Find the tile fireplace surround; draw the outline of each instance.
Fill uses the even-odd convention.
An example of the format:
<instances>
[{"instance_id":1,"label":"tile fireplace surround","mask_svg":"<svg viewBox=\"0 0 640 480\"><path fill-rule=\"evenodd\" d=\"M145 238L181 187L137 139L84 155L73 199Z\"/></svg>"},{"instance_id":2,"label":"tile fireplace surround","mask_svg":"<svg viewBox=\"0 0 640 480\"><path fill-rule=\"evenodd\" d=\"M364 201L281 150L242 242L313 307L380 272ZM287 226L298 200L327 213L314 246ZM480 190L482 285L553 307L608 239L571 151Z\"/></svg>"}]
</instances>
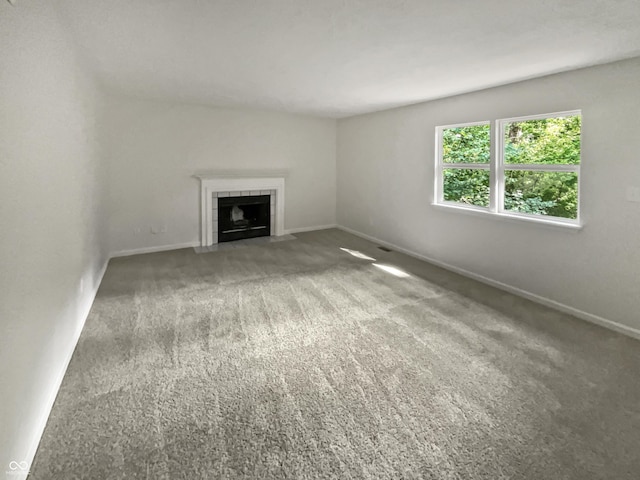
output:
<instances>
[{"instance_id":1,"label":"tile fireplace surround","mask_svg":"<svg viewBox=\"0 0 640 480\"><path fill-rule=\"evenodd\" d=\"M218 221L217 197L228 196L271 195L271 236L284 236L284 192L286 172L270 172L208 172L194 175L200 180L201 188L201 247L206 247L218 243L217 225Z\"/></svg>"}]
</instances>

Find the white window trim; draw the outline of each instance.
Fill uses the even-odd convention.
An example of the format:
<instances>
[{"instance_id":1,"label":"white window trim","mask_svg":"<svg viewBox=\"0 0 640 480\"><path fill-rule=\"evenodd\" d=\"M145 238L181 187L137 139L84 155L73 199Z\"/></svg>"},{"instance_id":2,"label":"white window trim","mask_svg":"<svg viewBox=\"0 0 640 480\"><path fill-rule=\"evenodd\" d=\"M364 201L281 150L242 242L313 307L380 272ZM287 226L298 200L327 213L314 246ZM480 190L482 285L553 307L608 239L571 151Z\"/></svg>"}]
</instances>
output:
<instances>
[{"instance_id":1,"label":"white window trim","mask_svg":"<svg viewBox=\"0 0 640 480\"><path fill-rule=\"evenodd\" d=\"M453 212L487 219L491 219L499 221L510 221L537 224L541 226L556 228L557 227L563 230L574 231L579 231L583 229L584 224L569 223L555 220L562 217L547 217L530 215L517 213L495 213L486 208L467 205L453 202L437 203L433 202L432 206L437 209L449 212Z\"/></svg>"},{"instance_id":2,"label":"white window trim","mask_svg":"<svg viewBox=\"0 0 640 480\"><path fill-rule=\"evenodd\" d=\"M576 230L582 229L581 210L580 205L581 201L580 186L581 182L580 165L558 164L553 165L543 164L504 164L504 138L503 131L506 123L549 118L560 118L569 116L582 115L581 110L566 111L483 121L455 124L436 127L436 152L434 194L433 206L441 207L455 211L484 215L489 215L496 218L519 220ZM578 176L578 206L576 219L530 214L505 210L504 205L505 170L517 170L563 172L575 172ZM443 155L442 134L445 129L490 124L492 138L489 164L451 164L442 162ZM454 202L445 201L443 190L443 176L445 168L470 169L488 169L490 173L490 207L483 207Z\"/></svg>"},{"instance_id":3,"label":"white window trim","mask_svg":"<svg viewBox=\"0 0 640 480\"><path fill-rule=\"evenodd\" d=\"M482 121L440 126L436 127L436 162L434 200L433 204L443 205L462 206L474 210L486 211L488 207L483 207L463 204L455 202L449 202L444 200L443 187L443 177L444 169L448 168L461 169L475 169L490 170L491 164L482 164L476 163L472 164L452 163L442 163L443 154L442 137L442 132L447 129L483 125L492 125L491 121Z\"/></svg>"}]
</instances>

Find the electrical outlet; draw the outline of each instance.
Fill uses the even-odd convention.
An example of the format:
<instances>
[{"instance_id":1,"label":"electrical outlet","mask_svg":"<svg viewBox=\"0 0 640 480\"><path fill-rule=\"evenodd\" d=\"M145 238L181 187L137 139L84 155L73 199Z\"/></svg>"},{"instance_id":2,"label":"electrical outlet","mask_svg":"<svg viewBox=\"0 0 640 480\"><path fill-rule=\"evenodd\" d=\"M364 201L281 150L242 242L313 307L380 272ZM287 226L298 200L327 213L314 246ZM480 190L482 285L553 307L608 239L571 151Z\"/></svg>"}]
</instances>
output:
<instances>
[{"instance_id":1,"label":"electrical outlet","mask_svg":"<svg viewBox=\"0 0 640 480\"><path fill-rule=\"evenodd\" d=\"M158 234L158 228L154 226L153 226L149 228L151 229L150 230L152 234Z\"/></svg>"}]
</instances>

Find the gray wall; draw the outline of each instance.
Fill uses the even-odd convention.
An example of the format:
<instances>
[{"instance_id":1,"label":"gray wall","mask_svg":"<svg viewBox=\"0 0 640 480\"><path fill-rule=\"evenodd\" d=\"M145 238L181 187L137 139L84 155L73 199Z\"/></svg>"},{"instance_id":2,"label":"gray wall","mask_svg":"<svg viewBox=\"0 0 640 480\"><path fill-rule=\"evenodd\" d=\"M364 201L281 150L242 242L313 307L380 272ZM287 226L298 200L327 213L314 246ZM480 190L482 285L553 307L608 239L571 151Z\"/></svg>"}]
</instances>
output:
<instances>
[{"instance_id":1,"label":"gray wall","mask_svg":"<svg viewBox=\"0 0 640 480\"><path fill-rule=\"evenodd\" d=\"M631 203L625 200L626 187L640 185L640 136L638 132L640 105L640 58L552 76L398 109L340 120L338 124L338 224L400 246L411 251L599 317L640 329L640 243L640 203ZM514 220L482 217L432 207L433 195L435 126L440 125L561 111L582 108L583 120L581 202L584 230L576 232Z\"/></svg>"},{"instance_id":2,"label":"gray wall","mask_svg":"<svg viewBox=\"0 0 640 480\"><path fill-rule=\"evenodd\" d=\"M290 170L286 181L285 230L335 224L336 178L336 120L246 109L213 108L135 99L110 94L106 106L106 138L108 169L110 248L111 253L154 247L200 243L200 183L192 176L196 171L221 169ZM151 234L152 226L166 226L166 233Z\"/></svg>"},{"instance_id":3,"label":"gray wall","mask_svg":"<svg viewBox=\"0 0 640 480\"><path fill-rule=\"evenodd\" d=\"M10 461L30 461L59 385L94 296L106 258L106 251L102 244L102 172L99 161L99 142L96 134L100 100L91 80L84 75L49 2L20 2L18 9L3 1L0 5L0 218L0 474L6 470Z\"/></svg>"}]
</instances>

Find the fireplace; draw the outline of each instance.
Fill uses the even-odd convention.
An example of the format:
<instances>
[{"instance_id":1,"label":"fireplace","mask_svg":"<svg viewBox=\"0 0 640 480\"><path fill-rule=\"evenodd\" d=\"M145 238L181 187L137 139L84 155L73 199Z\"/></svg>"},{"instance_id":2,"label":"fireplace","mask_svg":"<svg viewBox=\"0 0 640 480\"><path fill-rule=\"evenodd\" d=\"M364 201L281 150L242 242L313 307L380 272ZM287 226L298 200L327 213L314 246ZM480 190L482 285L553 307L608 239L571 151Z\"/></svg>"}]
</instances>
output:
<instances>
[{"instance_id":1,"label":"fireplace","mask_svg":"<svg viewBox=\"0 0 640 480\"><path fill-rule=\"evenodd\" d=\"M284 228L285 178L289 173L285 171L275 171L212 171L199 173L194 176L200 180L201 205L200 209L201 217L201 243L200 248L206 248L219 242L220 215L219 210L219 198L232 197L269 197L269 212L270 218L268 232L262 232L267 229L255 229L254 235L261 235L281 236L285 234ZM227 237L224 241L230 241ZM230 219L231 212L228 213Z\"/></svg>"},{"instance_id":2,"label":"fireplace","mask_svg":"<svg viewBox=\"0 0 640 480\"><path fill-rule=\"evenodd\" d=\"M241 239L258 237L271 235L271 228L270 195L254 195L250 196L240 196L218 197L218 242L226 242Z\"/></svg>"}]
</instances>

